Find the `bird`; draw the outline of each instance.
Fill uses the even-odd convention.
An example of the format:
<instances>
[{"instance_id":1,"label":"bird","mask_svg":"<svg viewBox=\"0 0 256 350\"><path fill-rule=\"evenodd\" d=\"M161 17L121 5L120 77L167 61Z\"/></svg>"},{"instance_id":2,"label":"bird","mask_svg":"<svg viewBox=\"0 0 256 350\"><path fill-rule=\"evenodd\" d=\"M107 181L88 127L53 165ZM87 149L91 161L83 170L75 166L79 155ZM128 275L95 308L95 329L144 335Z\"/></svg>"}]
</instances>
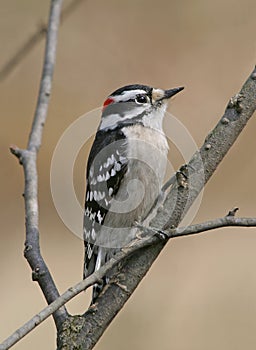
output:
<instances>
[{"instance_id":1,"label":"bird","mask_svg":"<svg viewBox=\"0 0 256 350\"><path fill-rule=\"evenodd\" d=\"M169 99L185 88L181 87L166 90L139 84L132 84L120 88L109 95L103 104L101 119L89 155L87 163L83 234L85 250L84 263L84 279L99 269L118 251L135 237L135 224L145 221L161 191L167 162L168 142L163 130L163 120ZM93 285L92 304L96 302L104 287L109 281L106 275L101 282Z\"/></svg>"}]
</instances>

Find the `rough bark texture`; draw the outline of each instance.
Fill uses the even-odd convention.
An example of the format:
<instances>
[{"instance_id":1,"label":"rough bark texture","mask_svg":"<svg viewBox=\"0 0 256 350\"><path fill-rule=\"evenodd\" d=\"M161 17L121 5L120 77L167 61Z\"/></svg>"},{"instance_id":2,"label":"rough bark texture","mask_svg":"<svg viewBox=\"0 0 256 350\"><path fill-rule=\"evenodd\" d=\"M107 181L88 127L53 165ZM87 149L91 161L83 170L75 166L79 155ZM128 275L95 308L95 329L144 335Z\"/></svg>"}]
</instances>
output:
<instances>
[{"instance_id":1,"label":"rough bark texture","mask_svg":"<svg viewBox=\"0 0 256 350\"><path fill-rule=\"evenodd\" d=\"M187 167L187 173L182 182L178 179L167 196L162 206L158 210L156 217L151 222L151 226L161 229L176 228L187 211L191 206L204 186L206 184L253 114L256 108L256 70L254 70L242 88L241 92L235 96L230 100L223 116L213 130L207 137L200 150L194 154ZM144 248L128 258L126 262L120 266L118 274L114 274L112 281L105 289L104 293L100 296L95 307L90 309L82 316L69 316L63 325L62 331L58 333L58 349L92 349L113 319L123 306L149 269L165 245L165 242L160 242L159 244Z\"/></svg>"}]
</instances>

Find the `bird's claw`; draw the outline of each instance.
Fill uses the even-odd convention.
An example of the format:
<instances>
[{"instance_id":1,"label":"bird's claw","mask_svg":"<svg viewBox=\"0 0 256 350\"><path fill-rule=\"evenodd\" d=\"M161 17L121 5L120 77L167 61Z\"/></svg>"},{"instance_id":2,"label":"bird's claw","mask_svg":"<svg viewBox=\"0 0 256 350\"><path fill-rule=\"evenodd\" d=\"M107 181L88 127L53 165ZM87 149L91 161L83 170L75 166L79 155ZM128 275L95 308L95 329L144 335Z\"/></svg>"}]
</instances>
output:
<instances>
[{"instance_id":1,"label":"bird's claw","mask_svg":"<svg viewBox=\"0 0 256 350\"><path fill-rule=\"evenodd\" d=\"M155 236L161 240L161 241L165 241L169 239L169 237L168 233L165 232L160 230L155 230Z\"/></svg>"},{"instance_id":2,"label":"bird's claw","mask_svg":"<svg viewBox=\"0 0 256 350\"><path fill-rule=\"evenodd\" d=\"M136 237L137 239L141 239L148 235L152 235L157 237L158 238L162 241L168 240L170 238L167 232L161 230L156 228L151 227L147 227L140 224L141 223L136 223L135 227L139 229L140 231L136 233Z\"/></svg>"}]
</instances>

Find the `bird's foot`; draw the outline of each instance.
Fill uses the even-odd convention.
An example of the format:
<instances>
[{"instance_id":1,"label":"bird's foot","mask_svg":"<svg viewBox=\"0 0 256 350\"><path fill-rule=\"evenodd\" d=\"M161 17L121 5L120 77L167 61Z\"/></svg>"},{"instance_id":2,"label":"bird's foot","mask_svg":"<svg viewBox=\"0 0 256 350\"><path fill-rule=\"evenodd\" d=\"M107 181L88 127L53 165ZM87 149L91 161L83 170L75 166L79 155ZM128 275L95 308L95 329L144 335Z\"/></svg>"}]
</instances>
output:
<instances>
[{"instance_id":1,"label":"bird's foot","mask_svg":"<svg viewBox=\"0 0 256 350\"><path fill-rule=\"evenodd\" d=\"M136 233L136 238L141 239L142 239L150 235L156 236L157 237L162 241L168 240L170 238L168 232L155 228L151 227L147 227L142 225L138 223L136 223L136 226L139 230L141 230Z\"/></svg>"}]
</instances>

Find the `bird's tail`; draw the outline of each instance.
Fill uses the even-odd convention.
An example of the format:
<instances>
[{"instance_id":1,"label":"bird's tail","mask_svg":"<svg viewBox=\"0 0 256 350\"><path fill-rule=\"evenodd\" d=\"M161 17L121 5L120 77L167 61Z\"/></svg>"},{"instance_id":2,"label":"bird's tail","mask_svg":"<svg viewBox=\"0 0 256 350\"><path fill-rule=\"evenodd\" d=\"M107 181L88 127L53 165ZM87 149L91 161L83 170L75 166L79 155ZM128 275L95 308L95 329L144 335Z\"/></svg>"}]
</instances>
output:
<instances>
[{"instance_id":1,"label":"bird's tail","mask_svg":"<svg viewBox=\"0 0 256 350\"><path fill-rule=\"evenodd\" d=\"M85 254L84 278L87 277L93 273L93 272L97 271L116 253L117 249L101 247L97 247L97 249L96 250L94 246L94 249L90 258L90 261L87 257L87 254ZM108 282L109 280L109 275L105 275L100 282L93 285L93 289L91 305L95 303L98 297L101 293L104 287Z\"/></svg>"}]
</instances>

